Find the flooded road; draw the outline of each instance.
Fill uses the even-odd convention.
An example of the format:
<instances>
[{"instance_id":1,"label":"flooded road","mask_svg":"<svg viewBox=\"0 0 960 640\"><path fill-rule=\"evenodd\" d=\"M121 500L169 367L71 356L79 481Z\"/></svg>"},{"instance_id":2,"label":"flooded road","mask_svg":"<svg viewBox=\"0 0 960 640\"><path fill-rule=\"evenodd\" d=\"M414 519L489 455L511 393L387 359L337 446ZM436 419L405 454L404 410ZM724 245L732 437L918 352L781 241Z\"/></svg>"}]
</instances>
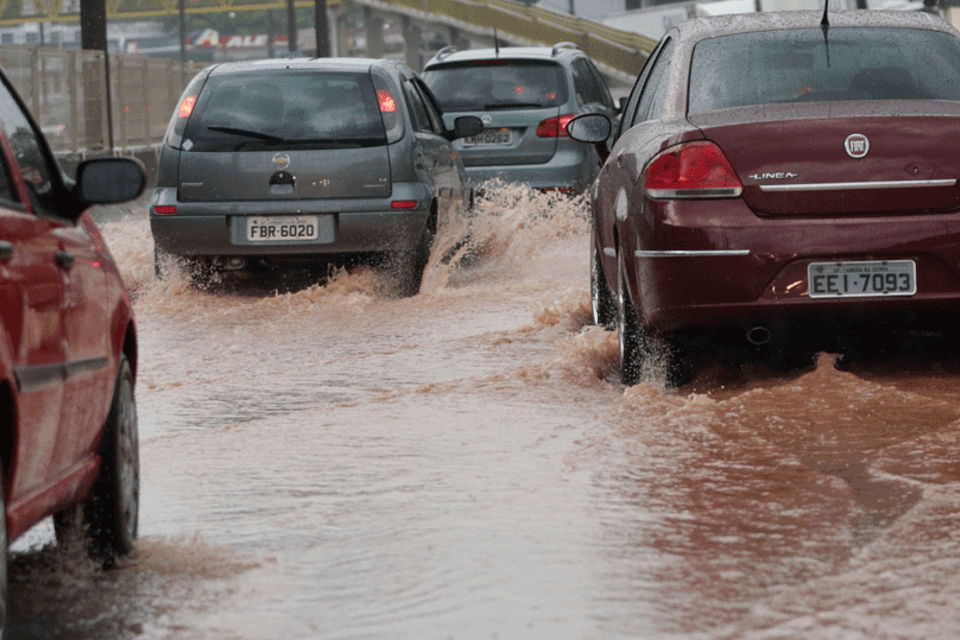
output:
<instances>
[{"instance_id":1,"label":"flooded road","mask_svg":"<svg viewBox=\"0 0 960 640\"><path fill-rule=\"evenodd\" d=\"M372 270L336 274L328 284L290 292L224 287L196 290L178 278L154 281L149 225L142 211L102 225L136 301L141 351L138 384L143 485L139 556L127 566L104 574L90 567L77 550L55 548L43 526L18 544L12 567L12 638L120 638L237 640L389 638L522 639L810 639L947 638L960 636L960 461L960 369L933 340L908 343L886 360L838 368L830 354L803 371L707 372L678 391L666 391L658 376L626 390L618 383L616 334L588 325L588 224L583 204L504 187L481 205L470 244L461 248L462 228L442 237L419 296L395 300Z\"/></svg>"}]
</instances>

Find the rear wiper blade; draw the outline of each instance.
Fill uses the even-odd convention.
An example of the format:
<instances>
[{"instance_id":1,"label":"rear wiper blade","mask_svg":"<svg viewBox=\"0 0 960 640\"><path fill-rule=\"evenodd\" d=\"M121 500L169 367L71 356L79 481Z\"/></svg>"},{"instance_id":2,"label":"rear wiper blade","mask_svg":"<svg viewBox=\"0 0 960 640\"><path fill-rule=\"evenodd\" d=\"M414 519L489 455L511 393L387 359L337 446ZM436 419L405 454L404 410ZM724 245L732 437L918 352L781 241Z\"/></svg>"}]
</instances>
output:
<instances>
[{"instance_id":1,"label":"rear wiper blade","mask_svg":"<svg viewBox=\"0 0 960 640\"><path fill-rule=\"evenodd\" d=\"M213 125L206 128L212 131L237 135L258 139L270 142L279 143L284 141L283 138L263 132L234 127Z\"/></svg>"}]
</instances>

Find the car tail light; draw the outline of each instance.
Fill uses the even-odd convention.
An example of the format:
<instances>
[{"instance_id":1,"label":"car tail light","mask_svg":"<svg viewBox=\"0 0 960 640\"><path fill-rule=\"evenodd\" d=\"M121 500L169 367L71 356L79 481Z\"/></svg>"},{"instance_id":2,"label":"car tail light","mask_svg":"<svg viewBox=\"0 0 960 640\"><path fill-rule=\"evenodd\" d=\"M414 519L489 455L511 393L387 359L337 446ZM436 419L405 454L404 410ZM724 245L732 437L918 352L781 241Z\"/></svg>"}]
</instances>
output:
<instances>
[{"instance_id":1,"label":"car tail light","mask_svg":"<svg viewBox=\"0 0 960 640\"><path fill-rule=\"evenodd\" d=\"M567 128L567 124L578 114L567 114L545 120L538 125L537 136L542 138L559 137L568 137Z\"/></svg>"},{"instance_id":2,"label":"car tail light","mask_svg":"<svg viewBox=\"0 0 960 640\"><path fill-rule=\"evenodd\" d=\"M645 171L645 190L648 197L662 199L691 198L723 198L738 197L742 192L742 186L729 161L717 145L709 141L699 141L679 145L663 151L650 162Z\"/></svg>"},{"instance_id":3,"label":"car tail light","mask_svg":"<svg viewBox=\"0 0 960 640\"><path fill-rule=\"evenodd\" d=\"M154 213L160 215L164 215L175 214L177 210L176 206L171 205L153 206Z\"/></svg>"},{"instance_id":4,"label":"car tail light","mask_svg":"<svg viewBox=\"0 0 960 640\"><path fill-rule=\"evenodd\" d=\"M397 109L396 103L390 91L386 90L378 90L377 93L379 108L382 113L395 113Z\"/></svg>"},{"instance_id":5,"label":"car tail light","mask_svg":"<svg viewBox=\"0 0 960 640\"><path fill-rule=\"evenodd\" d=\"M393 201L391 204L392 209L399 209L403 210L414 209L417 205L419 201L413 200L405 200L401 201Z\"/></svg>"},{"instance_id":6,"label":"car tail light","mask_svg":"<svg viewBox=\"0 0 960 640\"><path fill-rule=\"evenodd\" d=\"M186 96L181 104L178 112L178 116L183 119L187 118L191 115L197 100L197 95Z\"/></svg>"}]
</instances>

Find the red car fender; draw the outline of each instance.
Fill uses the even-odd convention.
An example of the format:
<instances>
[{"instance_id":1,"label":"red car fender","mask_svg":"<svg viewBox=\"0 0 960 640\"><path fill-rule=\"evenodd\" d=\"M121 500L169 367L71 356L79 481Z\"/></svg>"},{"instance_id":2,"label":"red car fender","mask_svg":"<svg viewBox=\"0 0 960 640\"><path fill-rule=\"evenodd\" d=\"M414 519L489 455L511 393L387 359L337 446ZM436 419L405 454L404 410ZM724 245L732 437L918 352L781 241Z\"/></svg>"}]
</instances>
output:
<instances>
[{"instance_id":1,"label":"red car fender","mask_svg":"<svg viewBox=\"0 0 960 640\"><path fill-rule=\"evenodd\" d=\"M118 291L114 292L117 303L111 312L110 331L110 347L111 369L115 375L118 365L118 355L125 351L135 378L137 369L137 357L135 321L132 302L126 289L121 287ZM104 269L117 275L116 282L122 282L118 267L99 229L87 212L81 218L80 222L91 237L96 241L97 249L104 262Z\"/></svg>"}]
</instances>

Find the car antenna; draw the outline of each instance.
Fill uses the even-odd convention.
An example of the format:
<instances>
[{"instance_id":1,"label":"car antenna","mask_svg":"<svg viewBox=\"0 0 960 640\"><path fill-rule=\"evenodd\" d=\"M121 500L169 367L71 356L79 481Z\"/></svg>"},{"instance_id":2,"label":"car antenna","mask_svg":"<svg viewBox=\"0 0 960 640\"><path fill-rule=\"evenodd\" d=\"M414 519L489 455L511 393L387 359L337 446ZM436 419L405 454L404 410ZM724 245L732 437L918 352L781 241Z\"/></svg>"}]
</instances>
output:
<instances>
[{"instance_id":1,"label":"car antenna","mask_svg":"<svg viewBox=\"0 0 960 640\"><path fill-rule=\"evenodd\" d=\"M494 28L494 36L495 52L497 59L499 56L499 45L498 32L496 28Z\"/></svg>"},{"instance_id":2,"label":"car antenna","mask_svg":"<svg viewBox=\"0 0 960 640\"><path fill-rule=\"evenodd\" d=\"M825 45L827 65L828 69L830 66L829 46L828 37L829 22L828 17L828 10L829 0L824 0L824 10L820 25L823 33Z\"/></svg>"}]
</instances>

